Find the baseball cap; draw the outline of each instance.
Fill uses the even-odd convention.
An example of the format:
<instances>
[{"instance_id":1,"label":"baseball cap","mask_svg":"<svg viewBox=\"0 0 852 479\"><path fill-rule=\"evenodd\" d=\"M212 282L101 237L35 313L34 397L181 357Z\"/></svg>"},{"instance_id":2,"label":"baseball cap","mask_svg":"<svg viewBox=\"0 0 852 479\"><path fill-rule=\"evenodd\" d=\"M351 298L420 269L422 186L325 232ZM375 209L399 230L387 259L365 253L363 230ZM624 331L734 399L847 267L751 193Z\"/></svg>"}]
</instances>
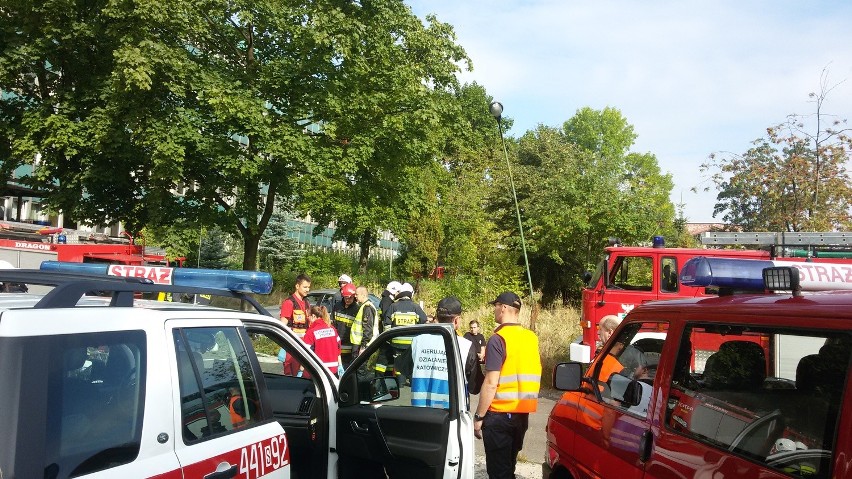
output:
<instances>
[{"instance_id":1,"label":"baseball cap","mask_svg":"<svg viewBox=\"0 0 852 479\"><path fill-rule=\"evenodd\" d=\"M338 279L338 283L342 282L347 283L352 283L352 279L349 275L345 274L341 274Z\"/></svg>"},{"instance_id":2,"label":"baseball cap","mask_svg":"<svg viewBox=\"0 0 852 479\"><path fill-rule=\"evenodd\" d=\"M451 296L442 299L439 302L436 309L436 316L443 317L462 315L462 306L458 298Z\"/></svg>"},{"instance_id":3,"label":"baseball cap","mask_svg":"<svg viewBox=\"0 0 852 479\"><path fill-rule=\"evenodd\" d=\"M389 282L386 288L388 292L392 294L393 295L397 294L400 290L402 284L397 281L393 281Z\"/></svg>"},{"instance_id":4,"label":"baseball cap","mask_svg":"<svg viewBox=\"0 0 852 479\"><path fill-rule=\"evenodd\" d=\"M522 305L521 301L518 295L510 291L506 291L498 295L496 299L488 304L492 304L498 303L508 305L520 310Z\"/></svg>"}]
</instances>

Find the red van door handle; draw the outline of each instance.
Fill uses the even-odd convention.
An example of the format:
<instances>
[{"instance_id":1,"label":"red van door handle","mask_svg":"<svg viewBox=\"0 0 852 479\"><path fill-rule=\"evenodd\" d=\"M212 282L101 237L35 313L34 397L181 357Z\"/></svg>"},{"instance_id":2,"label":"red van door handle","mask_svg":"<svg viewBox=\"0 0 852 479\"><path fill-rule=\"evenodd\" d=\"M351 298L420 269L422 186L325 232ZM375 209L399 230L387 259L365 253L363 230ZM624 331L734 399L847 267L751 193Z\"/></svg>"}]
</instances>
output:
<instances>
[{"instance_id":1,"label":"red van door handle","mask_svg":"<svg viewBox=\"0 0 852 479\"><path fill-rule=\"evenodd\" d=\"M646 462L650 457L652 451L653 445L653 433L649 430L645 430L640 439L639 448L640 446L639 456L640 454L639 460L642 462Z\"/></svg>"}]
</instances>

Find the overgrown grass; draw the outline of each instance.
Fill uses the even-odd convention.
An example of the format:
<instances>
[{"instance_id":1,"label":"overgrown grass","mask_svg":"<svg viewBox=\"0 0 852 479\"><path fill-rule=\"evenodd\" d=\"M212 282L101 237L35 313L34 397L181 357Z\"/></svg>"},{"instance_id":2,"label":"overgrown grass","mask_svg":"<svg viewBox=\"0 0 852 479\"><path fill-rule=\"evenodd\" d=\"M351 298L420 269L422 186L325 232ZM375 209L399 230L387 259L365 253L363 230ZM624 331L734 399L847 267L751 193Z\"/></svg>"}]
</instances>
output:
<instances>
[{"instance_id":1,"label":"overgrown grass","mask_svg":"<svg viewBox=\"0 0 852 479\"><path fill-rule=\"evenodd\" d=\"M538 310L535 320L535 331L539 339L539 345L542 363L542 387L548 388L552 387L552 370L557 363L567 361L569 353L569 344L581 334L579 322L579 310L569 307L552 307ZM466 332L469 321L476 319L480 324L481 329L487 338L492 334L496 326L492 306L484 306L472 311L462 314L463 325L462 329ZM521 312L520 319L522 324L527 327L531 327L531 308L525 306Z\"/></svg>"},{"instance_id":2,"label":"overgrown grass","mask_svg":"<svg viewBox=\"0 0 852 479\"><path fill-rule=\"evenodd\" d=\"M535 331L538 337L542 363L542 387L548 388L552 387L552 370L557 363L567 361L569 352L569 346L581 333L579 322L579 311L571 307L553 307L540 309L537 314L535 324ZM479 322L483 333L488 338L493 332L496 326L494 319L493 306L485 305L472 310L466 309L462 316L461 330L466 333L470 321L475 319ZM531 328L531 308L525 306L522 310L520 318L523 325ZM264 304L278 304L285 295L271 295L259 300ZM434 314L435 304L428 304L424 302L425 309L428 314ZM270 354L277 353L278 346L270 343L268 351L263 351Z\"/></svg>"},{"instance_id":3,"label":"overgrown grass","mask_svg":"<svg viewBox=\"0 0 852 479\"><path fill-rule=\"evenodd\" d=\"M479 321L484 334L488 337L494 329L493 307L485 304L505 290L520 292L525 288L512 280L490 280L486 277L452 275L440 280L422 279L418 281L412 278L399 276L399 271L395 269L396 280L410 282L418 287L415 301L422 303L427 314L433 315L438 301L444 297L451 295L459 298L465 312L462 316L462 331L467 331L469 321L475 319ZM258 298L262 305L278 304L293 291L295 275L304 271L312 277L312 289L337 288L336 280L340 273L347 273L355 279L356 284L367 286L371 293L380 295L387 283L387 264L384 260L370 259L367 275L357 275L357 258L348 253L314 251L303 256L286 270L274 271L274 289L272 293ZM542 387L551 387L553 366L559 362L567 360L570 343L581 333L578 310L573 307L545 307L537 311L534 328L539 338L543 366ZM527 302L521 312L521 321L527 328L531 326L531 310Z\"/></svg>"}]
</instances>

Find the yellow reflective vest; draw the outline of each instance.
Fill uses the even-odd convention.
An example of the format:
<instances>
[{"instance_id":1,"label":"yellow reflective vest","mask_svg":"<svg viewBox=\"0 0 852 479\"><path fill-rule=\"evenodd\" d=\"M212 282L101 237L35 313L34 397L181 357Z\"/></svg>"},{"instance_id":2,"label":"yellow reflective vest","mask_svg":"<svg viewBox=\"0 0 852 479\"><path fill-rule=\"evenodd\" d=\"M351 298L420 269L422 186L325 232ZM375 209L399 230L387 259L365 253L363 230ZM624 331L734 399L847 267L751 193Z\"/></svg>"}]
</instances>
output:
<instances>
[{"instance_id":1,"label":"yellow reflective vest","mask_svg":"<svg viewBox=\"0 0 852 479\"><path fill-rule=\"evenodd\" d=\"M355 317L350 332L350 342L354 345L359 345L362 343L363 335L363 316L364 308L367 307L372 308L374 312L374 321L377 314L375 306L368 300L360 306L358 312ZM376 335L375 331L372 335Z\"/></svg>"},{"instance_id":2,"label":"yellow reflective vest","mask_svg":"<svg viewBox=\"0 0 852 479\"><path fill-rule=\"evenodd\" d=\"M538 339L534 333L520 325L503 325L494 332L504 339L506 352L496 393L489 410L497 412L514 413L528 413L536 411L542 370Z\"/></svg>"}]
</instances>

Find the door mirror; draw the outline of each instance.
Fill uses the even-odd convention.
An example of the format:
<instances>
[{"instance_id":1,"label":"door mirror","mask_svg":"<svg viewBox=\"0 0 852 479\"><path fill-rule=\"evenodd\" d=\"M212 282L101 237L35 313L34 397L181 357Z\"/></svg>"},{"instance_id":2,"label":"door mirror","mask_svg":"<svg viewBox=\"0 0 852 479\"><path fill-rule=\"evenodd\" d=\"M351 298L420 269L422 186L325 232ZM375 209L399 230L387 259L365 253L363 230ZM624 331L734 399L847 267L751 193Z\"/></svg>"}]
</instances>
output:
<instances>
[{"instance_id":1,"label":"door mirror","mask_svg":"<svg viewBox=\"0 0 852 479\"><path fill-rule=\"evenodd\" d=\"M553 384L556 389L566 391L578 391L581 389L582 381L582 364L575 362L571 362L567 363L560 363L555 366L553 374Z\"/></svg>"},{"instance_id":2,"label":"door mirror","mask_svg":"<svg viewBox=\"0 0 852 479\"><path fill-rule=\"evenodd\" d=\"M584 284L588 285L592 278L592 274L591 271L585 271L582 276L582 280Z\"/></svg>"},{"instance_id":3,"label":"door mirror","mask_svg":"<svg viewBox=\"0 0 852 479\"><path fill-rule=\"evenodd\" d=\"M400 398L400 388L399 383L396 377L378 377L372 379L370 382L369 392L371 397L362 399L373 403L378 402L382 402L394 400Z\"/></svg>"}]
</instances>

